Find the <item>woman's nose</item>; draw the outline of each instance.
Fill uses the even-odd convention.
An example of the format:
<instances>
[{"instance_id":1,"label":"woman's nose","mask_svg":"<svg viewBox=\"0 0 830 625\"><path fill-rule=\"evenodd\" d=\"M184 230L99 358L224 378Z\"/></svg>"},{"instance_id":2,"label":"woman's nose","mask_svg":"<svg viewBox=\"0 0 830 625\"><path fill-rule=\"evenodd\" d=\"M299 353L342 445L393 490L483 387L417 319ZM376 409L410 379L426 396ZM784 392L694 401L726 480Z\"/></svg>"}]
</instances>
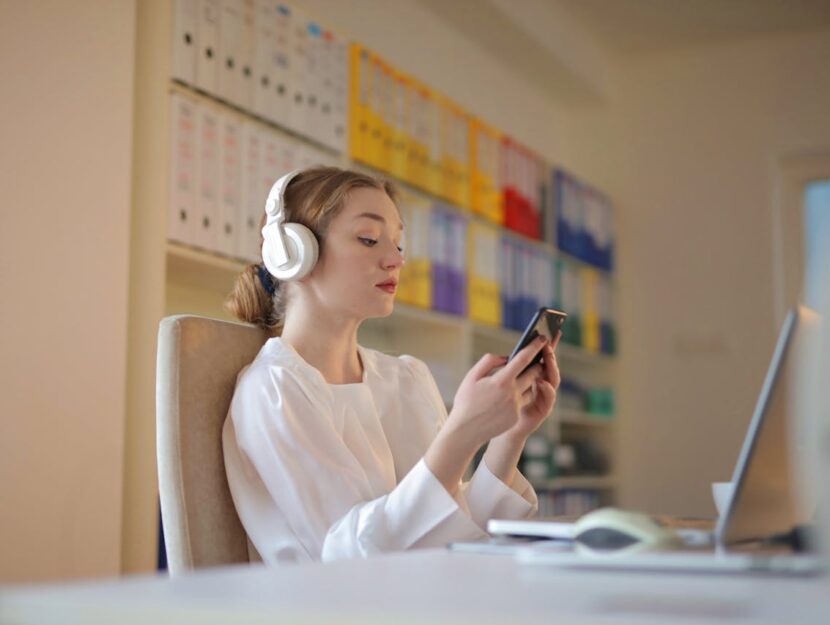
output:
<instances>
[{"instance_id":1,"label":"woman's nose","mask_svg":"<svg viewBox=\"0 0 830 625\"><path fill-rule=\"evenodd\" d=\"M394 268L402 266L405 261L403 253L395 244L392 244L388 252L384 255L383 262L383 266L386 268Z\"/></svg>"}]
</instances>

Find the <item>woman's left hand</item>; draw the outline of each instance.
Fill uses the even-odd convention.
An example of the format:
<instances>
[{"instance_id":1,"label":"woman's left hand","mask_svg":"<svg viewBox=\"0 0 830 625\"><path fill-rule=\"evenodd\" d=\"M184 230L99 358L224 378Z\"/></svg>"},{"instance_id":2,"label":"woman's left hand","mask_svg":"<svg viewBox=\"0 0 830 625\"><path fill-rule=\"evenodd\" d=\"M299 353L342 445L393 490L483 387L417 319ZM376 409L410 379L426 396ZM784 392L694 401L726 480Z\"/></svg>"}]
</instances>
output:
<instances>
[{"instance_id":1,"label":"woman's left hand","mask_svg":"<svg viewBox=\"0 0 830 625\"><path fill-rule=\"evenodd\" d=\"M544 367L536 366L524 375L533 375L535 379L523 396L523 404L518 422L512 429L511 435L526 438L538 429L551 412L554 406L561 378L554 350L558 344L561 336L560 331L551 343L543 347L542 351Z\"/></svg>"}]
</instances>

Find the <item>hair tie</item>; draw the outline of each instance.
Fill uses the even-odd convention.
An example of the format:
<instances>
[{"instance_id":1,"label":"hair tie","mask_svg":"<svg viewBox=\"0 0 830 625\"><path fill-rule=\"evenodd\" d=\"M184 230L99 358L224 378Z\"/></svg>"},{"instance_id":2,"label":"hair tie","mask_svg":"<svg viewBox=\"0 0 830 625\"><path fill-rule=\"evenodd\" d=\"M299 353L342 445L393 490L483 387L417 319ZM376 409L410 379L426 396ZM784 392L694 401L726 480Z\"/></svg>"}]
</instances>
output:
<instances>
[{"instance_id":1,"label":"hair tie","mask_svg":"<svg viewBox=\"0 0 830 625\"><path fill-rule=\"evenodd\" d=\"M261 263L257 267L258 276L261 284L269 296L273 296L275 293L277 285L275 280L273 277Z\"/></svg>"}]
</instances>

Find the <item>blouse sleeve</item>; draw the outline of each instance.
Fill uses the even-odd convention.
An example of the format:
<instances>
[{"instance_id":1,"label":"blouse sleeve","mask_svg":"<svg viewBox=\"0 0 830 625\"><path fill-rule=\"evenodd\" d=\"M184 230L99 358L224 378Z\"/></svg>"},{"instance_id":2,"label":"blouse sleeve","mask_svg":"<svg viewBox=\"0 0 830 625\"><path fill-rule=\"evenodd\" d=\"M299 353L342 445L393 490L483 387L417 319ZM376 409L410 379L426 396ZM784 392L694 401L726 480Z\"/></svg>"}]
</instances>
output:
<instances>
[{"instance_id":1,"label":"blouse sleeve","mask_svg":"<svg viewBox=\"0 0 830 625\"><path fill-rule=\"evenodd\" d=\"M517 469L511 483L507 484L493 474L482 459L470 481L461 484L459 495L465 503L459 504L466 509L475 523L482 528L486 527L487 521L492 518L504 518L519 519L534 516L538 509L538 498L532 486ZM421 385L439 416L439 427L443 426L447 416L446 408L436 383L426 364L415 358L406 358L413 373L420 381Z\"/></svg>"},{"instance_id":2,"label":"blouse sleeve","mask_svg":"<svg viewBox=\"0 0 830 625\"><path fill-rule=\"evenodd\" d=\"M369 477L344 442L330 409L320 399L313 399L296 377L282 368L261 368L241 381L233 398L225 435L225 446L238 455L247 475L228 478L240 518L258 552L266 562L279 560L279 554L271 552L281 548L270 534L285 534L285 524L298 539L310 559L324 560L360 556L415 547L444 546L447 542L482 538L483 533L429 470L423 460L417 463L389 493L373 498ZM263 512L269 509L281 512L275 517L283 527L274 527ZM245 488L244 482L256 482L260 488Z\"/></svg>"}]
</instances>

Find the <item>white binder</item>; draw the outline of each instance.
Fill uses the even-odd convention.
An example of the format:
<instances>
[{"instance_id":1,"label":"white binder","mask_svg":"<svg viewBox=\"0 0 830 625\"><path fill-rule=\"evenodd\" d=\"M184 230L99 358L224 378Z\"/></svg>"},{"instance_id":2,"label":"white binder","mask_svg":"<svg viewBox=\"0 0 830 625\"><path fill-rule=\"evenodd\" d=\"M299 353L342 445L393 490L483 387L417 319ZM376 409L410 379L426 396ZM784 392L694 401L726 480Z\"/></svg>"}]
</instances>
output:
<instances>
[{"instance_id":1,"label":"white binder","mask_svg":"<svg viewBox=\"0 0 830 625\"><path fill-rule=\"evenodd\" d=\"M259 262L261 258L260 222L264 212L265 198L262 194L262 188L260 180L260 166L262 158L263 143L262 134L259 126L251 122L243 123L241 206L238 216L237 228L238 232L236 256L250 262Z\"/></svg>"},{"instance_id":2,"label":"white binder","mask_svg":"<svg viewBox=\"0 0 830 625\"><path fill-rule=\"evenodd\" d=\"M308 21L306 31L306 68L303 75L306 96L305 101L305 110L302 120L302 134L320 143L325 143L326 135L322 111L323 95L323 72L325 71L324 44L321 27L313 21Z\"/></svg>"},{"instance_id":3,"label":"white binder","mask_svg":"<svg viewBox=\"0 0 830 625\"><path fill-rule=\"evenodd\" d=\"M255 19L256 11L255 0L242 0L242 35L239 50L240 72L240 90L235 96L235 101L243 110L252 111L252 105L254 77L253 71L255 34Z\"/></svg>"},{"instance_id":4,"label":"white binder","mask_svg":"<svg viewBox=\"0 0 830 625\"><path fill-rule=\"evenodd\" d=\"M307 104L306 75L308 68L308 39L307 20L298 11L293 10L289 44L290 56L289 78L290 96L288 103L288 110L287 127L293 131L302 134L306 133L306 108Z\"/></svg>"},{"instance_id":5,"label":"white binder","mask_svg":"<svg viewBox=\"0 0 830 625\"><path fill-rule=\"evenodd\" d=\"M331 65L331 90L330 97L332 106L331 137L330 146L341 153L345 153L348 145L348 109L349 67L348 42L335 34L333 39Z\"/></svg>"},{"instance_id":6,"label":"white binder","mask_svg":"<svg viewBox=\"0 0 830 625\"><path fill-rule=\"evenodd\" d=\"M194 245L214 253L217 248L217 226L220 179L220 127L217 112L210 107L202 106L198 108L197 160L197 183L196 220L194 232Z\"/></svg>"},{"instance_id":7,"label":"white binder","mask_svg":"<svg viewBox=\"0 0 830 625\"><path fill-rule=\"evenodd\" d=\"M293 12L289 6L282 4L276 4L275 41L276 48L275 53L276 58L274 99L272 101L272 112L269 119L284 127L289 127L289 117L290 101L293 97L292 88L292 72L293 56L292 52L293 30Z\"/></svg>"},{"instance_id":8,"label":"white binder","mask_svg":"<svg viewBox=\"0 0 830 625\"><path fill-rule=\"evenodd\" d=\"M243 31L242 0L220 0L221 11L219 20L218 37L218 78L217 95L226 102L239 105L239 94L242 89L242 71L241 54Z\"/></svg>"},{"instance_id":9,"label":"white binder","mask_svg":"<svg viewBox=\"0 0 830 625\"><path fill-rule=\"evenodd\" d=\"M199 7L198 0L175 0L173 4L173 42L172 77L192 86L196 80L196 72L197 28L199 16Z\"/></svg>"},{"instance_id":10,"label":"white binder","mask_svg":"<svg viewBox=\"0 0 830 625\"><path fill-rule=\"evenodd\" d=\"M170 199L168 209L168 239L191 245L193 244L195 228L195 209L196 191L197 107L196 102L174 93L171 97L172 110L171 121L171 152Z\"/></svg>"},{"instance_id":11,"label":"white binder","mask_svg":"<svg viewBox=\"0 0 830 625\"><path fill-rule=\"evenodd\" d=\"M253 113L265 119L276 122L272 115L272 101L276 96L276 23L277 17L276 6L273 0L256 0L254 23L253 52L252 70L253 76L251 88L251 109Z\"/></svg>"},{"instance_id":12,"label":"white binder","mask_svg":"<svg viewBox=\"0 0 830 625\"><path fill-rule=\"evenodd\" d=\"M277 147L277 175L274 179L289 172L302 167L299 154L301 143L288 135L273 133L273 139Z\"/></svg>"},{"instance_id":13,"label":"white binder","mask_svg":"<svg viewBox=\"0 0 830 625\"><path fill-rule=\"evenodd\" d=\"M217 251L229 257L235 256L238 246L238 224L242 210L241 200L242 184L242 127L240 121L232 115L222 113L220 117L221 137L219 216L217 232Z\"/></svg>"},{"instance_id":14,"label":"white binder","mask_svg":"<svg viewBox=\"0 0 830 625\"><path fill-rule=\"evenodd\" d=\"M198 0L199 6L198 14L197 35L196 78L195 84L197 88L211 94L217 94L217 61L218 57L217 46L219 34L219 21L220 9L219 0Z\"/></svg>"}]
</instances>

